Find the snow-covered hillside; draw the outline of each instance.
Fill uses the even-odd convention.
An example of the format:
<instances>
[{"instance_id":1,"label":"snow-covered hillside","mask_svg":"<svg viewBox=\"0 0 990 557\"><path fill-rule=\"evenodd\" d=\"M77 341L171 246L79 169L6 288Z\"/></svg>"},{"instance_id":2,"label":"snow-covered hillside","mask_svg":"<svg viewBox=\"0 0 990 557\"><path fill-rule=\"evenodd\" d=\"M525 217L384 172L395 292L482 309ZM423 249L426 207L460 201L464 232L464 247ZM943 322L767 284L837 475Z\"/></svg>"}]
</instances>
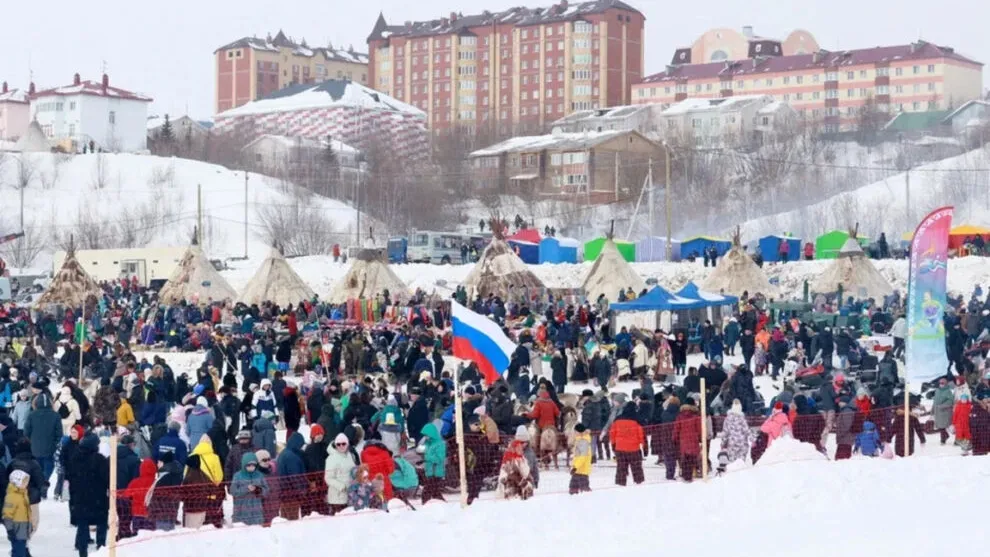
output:
<instances>
[{"instance_id":1,"label":"snow-covered hillside","mask_svg":"<svg viewBox=\"0 0 990 557\"><path fill-rule=\"evenodd\" d=\"M32 153L21 155L5 155L0 161L0 234L19 231L19 184L26 183L24 202L25 228L46 246L33 266L44 269L50 265L51 255L70 233L75 234L77 245L84 248L100 243L102 247L179 246L188 244L197 216L197 184L202 186L205 250L212 259L244 255L245 173L194 160L127 154L62 155ZM268 249L263 240L260 214L267 209L293 207L297 196L295 187L283 181L254 173L248 173L248 253L263 256ZM307 194L304 203L307 208L328 217L338 232L353 232L356 211L342 202ZM121 245L126 239L130 246Z\"/></svg>"},{"instance_id":2,"label":"snow-covered hillside","mask_svg":"<svg viewBox=\"0 0 990 557\"><path fill-rule=\"evenodd\" d=\"M806 239L815 237L831 229L846 229L859 222L861 234L874 238L884 231L890 240L899 239L902 234L913 231L919 220L932 210L945 205L954 205L956 209L954 224L968 223L984 225L990 223L990 146L936 162L919 166L907 173L900 173L800 209L748 221L742 226L744 242L766 235L789 232Z\"/></svg>"}]
</instances>

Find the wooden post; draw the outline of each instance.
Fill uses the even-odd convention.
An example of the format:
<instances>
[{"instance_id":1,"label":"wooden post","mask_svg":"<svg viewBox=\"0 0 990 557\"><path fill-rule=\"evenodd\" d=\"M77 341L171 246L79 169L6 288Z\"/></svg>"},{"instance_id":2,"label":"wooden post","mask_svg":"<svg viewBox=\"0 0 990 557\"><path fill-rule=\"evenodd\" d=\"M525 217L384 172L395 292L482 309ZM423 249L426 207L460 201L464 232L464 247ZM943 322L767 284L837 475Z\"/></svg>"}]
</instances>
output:
<instances>
[{"instance_id":1,"label":"wooden post","mask_svg":"<svg viewBox=\"0 0 990 557\"><path fill-rule=\"evenodd\" d=\"M116 509L117 493L117 455L118 437L115 432L110 438L110 449L109 466L110 470L109 489L109 502L108 539L108 551L109 557L116 557L116 552L118 528L118 517Z\"/></svg>"},{"instance_id":2,"label":"wooden post","mask_svg":"<svg viewBox=\"0 0 990 557\"><path fill-rule=\"evenodd\" d=\"M701 444L702 466L702 479L707 482L708 476L709 465L708 456L707 429L707 412L706 408L707 404L706 385L705 378L700 378L700 391L701 398L700 405L701 427Z\"/></svg>"},{"instance_id":3,"label":"wooden post","mask_svg":"<svg viewBox=\"0 0 990 557\"><path fill-rule=\"evenodd\" d=\"M904 422L904 457L908 457L910 450L909 451L911 437L910 433L910 398L909 383L905 377L904 396L904 413L905 417Z\"/></svg>"},{"instance_id":4,"label":"wooden post","mask_svg":"<svg viewBox=\"0 0 990 557\"><path fill-rule=\"evenodd\" d=\"M464 439L464 425L462 405L459 380L460 370L459 366L455 373L454 389L455 401L455 415L456 437L458 456L460 496L461 507L464 508L468 505L465 452Z\"/></svg>"}]
</instances>

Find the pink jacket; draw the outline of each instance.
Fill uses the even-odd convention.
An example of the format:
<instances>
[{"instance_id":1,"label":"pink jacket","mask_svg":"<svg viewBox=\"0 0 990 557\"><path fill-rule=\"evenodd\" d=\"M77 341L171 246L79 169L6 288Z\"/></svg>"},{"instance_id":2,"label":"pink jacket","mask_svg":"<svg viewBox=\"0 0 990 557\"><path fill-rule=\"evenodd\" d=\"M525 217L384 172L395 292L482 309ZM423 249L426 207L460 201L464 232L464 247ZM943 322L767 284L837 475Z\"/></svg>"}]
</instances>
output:
<instances>
[{"instance_id":1,"label":"pink jacket","mask_svg":"<svg viewBox=\"0 0 990 557\"><path fill-rule=\"evenodd\" d=\"M780 411L775 410L772 414L761 426L761 431L767 434L768 438L767 442L768 446L785 432L790 430L790 422L788 416Z\"/></svg>"}]
</instances>

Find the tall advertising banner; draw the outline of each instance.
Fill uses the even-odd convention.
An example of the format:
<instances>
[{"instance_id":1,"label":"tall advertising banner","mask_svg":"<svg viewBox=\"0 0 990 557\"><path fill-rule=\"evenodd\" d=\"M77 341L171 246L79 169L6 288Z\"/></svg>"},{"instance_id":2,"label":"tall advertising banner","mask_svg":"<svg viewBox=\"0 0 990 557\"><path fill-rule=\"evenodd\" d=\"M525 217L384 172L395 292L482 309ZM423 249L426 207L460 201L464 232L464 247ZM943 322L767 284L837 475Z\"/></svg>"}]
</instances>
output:
<instances>
[{"instance_id":1,"label":"tall advertising banner","mask_svg":"<svg viewBox=\"0 0 990 557\"><path fill-rule=\"evenodd\" d=\"M906 363L905 371L907 381L919 385L932 380L945 374L948 366L945 342L944 314L946 305L946 281L949 232L952 224L953 207L943 207L932 212L924 218L918 226L911 242L907 312Z\"/></svg>"}]
</instances>

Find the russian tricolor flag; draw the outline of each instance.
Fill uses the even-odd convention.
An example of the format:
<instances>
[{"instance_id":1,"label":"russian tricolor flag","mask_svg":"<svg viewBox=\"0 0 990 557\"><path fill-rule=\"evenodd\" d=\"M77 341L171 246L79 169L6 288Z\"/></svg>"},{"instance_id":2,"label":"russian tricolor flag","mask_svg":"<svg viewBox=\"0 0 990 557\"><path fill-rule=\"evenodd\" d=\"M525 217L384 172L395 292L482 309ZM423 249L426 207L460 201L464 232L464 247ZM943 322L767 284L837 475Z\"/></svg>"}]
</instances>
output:
<instances>
[{"instance_id":1,"label":"russian tricolor flag","mask_svg":"<svg viewBox=\"0 0 990 557\"><path fill-rule=\"evenodd\" d=\"M453 353L455 357L475 362L483 376L487 385L494 383L508 367L516 345L506 336L495 322L467 308L452 300Z\"/></svg>"}]
</instances>

